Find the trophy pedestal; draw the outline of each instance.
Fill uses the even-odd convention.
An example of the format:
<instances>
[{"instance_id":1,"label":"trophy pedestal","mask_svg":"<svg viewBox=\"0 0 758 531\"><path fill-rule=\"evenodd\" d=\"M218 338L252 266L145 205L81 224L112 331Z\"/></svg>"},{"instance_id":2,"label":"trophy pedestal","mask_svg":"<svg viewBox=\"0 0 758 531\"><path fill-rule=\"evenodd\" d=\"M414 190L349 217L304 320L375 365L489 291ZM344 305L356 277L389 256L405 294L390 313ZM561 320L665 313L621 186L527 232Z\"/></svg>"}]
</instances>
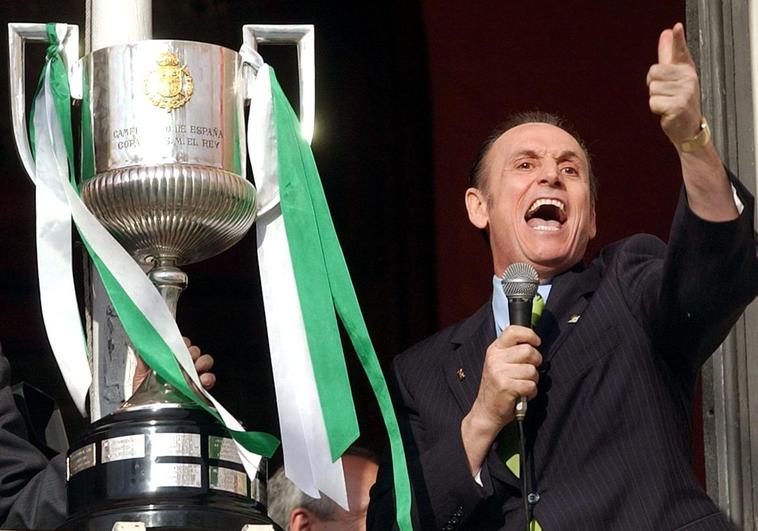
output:
<instances>
[{"instance_id":1,"label":"trophy pedestal","mask_svg":"<svg viewBox=\"0 0 758 531\"><path fill-rule=\"evenodd\" d=\"M68 458L69 492L69 519L62 528L81 530L109 530L118 522L141 522L149 529L235 530L249 524L272 524L266 515L266 461L262 460L258 475L252 482L248 480L232 440L222 425L202 409L174 404L160 404L120 410L93 424L87 434L70 450Z\"/></svg>"},{"instance_id":2,"label":"trophy pedestal","mask_svg":"<svg viewBox=\"0 0 758 531\"><path fill-rule=\"evenodd\" d=\"M209 507L205 508L192 505L176 505L157 508L150 506L137 507L134 511L110 511L87 517L76 519L69 519L61 529L70 530L95 531L108 531L114 529L115 524L122 523L121 529L125 528L122 524L138 522L144 525L138 528L147 530L174 530L205 531L209 530L224 531L242 531L246 525L268 525L277 531L282 529L265 516L259 515L255 518L245 519L240 516L217 510Z\"/></svg>"}]
</instances>

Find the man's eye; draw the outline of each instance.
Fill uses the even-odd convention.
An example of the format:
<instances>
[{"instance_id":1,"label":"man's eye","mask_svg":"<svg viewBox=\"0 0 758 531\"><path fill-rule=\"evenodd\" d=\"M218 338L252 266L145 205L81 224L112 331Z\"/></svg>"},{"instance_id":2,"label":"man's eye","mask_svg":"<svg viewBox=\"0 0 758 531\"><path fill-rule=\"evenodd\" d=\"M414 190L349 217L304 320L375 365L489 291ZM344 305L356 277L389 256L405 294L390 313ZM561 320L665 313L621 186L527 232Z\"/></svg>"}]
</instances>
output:
<instances>
[{"instance_id":1,"label":"man's eye","mask_svg":"<svg viewBox=\"0 0 758 531\"><path fill-rule=\"evenodd\" d=\"M578 174L577 169L571 166L565 166L561 168L561 172L568 175L576 175Z\"/></svg>"},{"instance_id":2,"label":"man's eye","mask_svg":"<svg viewBox=\"0 0 758 531\"><path fill-rule=\"evenodd\" d=\"M520 169L526 169L524 170L532 169L534 166L531 162L527 161L523 161L519 163L518 163L517 167Z\"/></svg>"}]
</instances>

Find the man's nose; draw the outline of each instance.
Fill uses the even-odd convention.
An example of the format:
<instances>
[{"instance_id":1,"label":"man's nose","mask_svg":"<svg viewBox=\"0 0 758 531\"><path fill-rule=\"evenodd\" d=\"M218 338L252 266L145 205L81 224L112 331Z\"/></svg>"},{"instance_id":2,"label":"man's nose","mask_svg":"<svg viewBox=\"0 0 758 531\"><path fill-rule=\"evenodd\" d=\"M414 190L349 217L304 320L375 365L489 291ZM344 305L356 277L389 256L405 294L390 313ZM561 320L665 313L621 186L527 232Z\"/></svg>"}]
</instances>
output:
<instances>
[{"instance_id":1,"label":"man's nose","mask_svg":"<svg viewBox=\"0 0 758 531\"><path fill-rule=\"evenodd\" d=\"M543 173L540 177L540 183L552 186L559 185L562 181L560 172L557 164L545 164Z\"/></svg>"}]
</instances>

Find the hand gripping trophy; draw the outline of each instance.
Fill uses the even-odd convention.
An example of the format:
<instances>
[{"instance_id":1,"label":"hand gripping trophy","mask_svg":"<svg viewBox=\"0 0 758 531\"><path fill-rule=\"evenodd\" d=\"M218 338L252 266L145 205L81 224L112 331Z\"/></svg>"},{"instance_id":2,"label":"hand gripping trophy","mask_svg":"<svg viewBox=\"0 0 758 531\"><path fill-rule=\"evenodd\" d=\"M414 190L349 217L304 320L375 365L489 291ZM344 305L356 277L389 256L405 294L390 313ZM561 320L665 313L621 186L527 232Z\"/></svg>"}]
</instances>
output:
<instances>
[{"instance_id":1,"label":"hand gripping trophy","mask_svg":"<svg viewBox=\"0 0 758 531\"><path fill-rule=\"evenodd\" d=\"M266 461L279 442L268 434L246 431L201 385L174 319L177 301L188 279L178 267L216 255L238 242L256 220L260 269L287 475L312 497L323 493L347 506L340 456L359 434L337 324L341 318L374 390L387 425L396 466L399 524L407 530L410 500L402 448L388 393L354 294L307 141L313 122L313 26L244 26L241 53L211 44L171 40L133 40L98 48L79 59L77 27L64 24L13 24L9 25L12 111L17 145L26 170L36 185L38 256L43 315L53 351L75 403L83 410L90 379L85 345L71 279L71 219L135 350L154 370L119 410L95 422L68 453L69 529L109 529L124 522L137 522L149 529L241 529L246 525L272 525L266 514ZM289 107L274 76L255 49L258 42L281 43L298 43L303 130ZM27 129L24 78L24 40L48 42L47 56ZM71 97L81 100L80 176L75 176L69 106ZM247 146L258 191L245 177ZM245 135L244 103L252 101Z\"/></svg>"}]
</instances>

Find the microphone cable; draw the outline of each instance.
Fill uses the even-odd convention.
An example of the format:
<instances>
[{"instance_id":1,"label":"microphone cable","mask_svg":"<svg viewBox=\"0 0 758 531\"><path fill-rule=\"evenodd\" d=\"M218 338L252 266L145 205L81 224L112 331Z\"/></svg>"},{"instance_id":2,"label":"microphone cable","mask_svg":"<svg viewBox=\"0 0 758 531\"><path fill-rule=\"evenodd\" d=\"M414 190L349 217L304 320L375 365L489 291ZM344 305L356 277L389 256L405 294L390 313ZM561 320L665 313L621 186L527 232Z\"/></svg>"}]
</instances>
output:
<instances>
[{"instance_id":1,"label":"microphone cable","mask_svg":"<svg viewBox=\"0 0 758 531\"><path fill-rule=\"evenodd\" d=\"M519 436L520 470L521 487L526 518L526 531L531 531L532 509L531 496L532 498L531 487L531 483L526 462L526 439L524 427L524 417L522 414L517 420Z\"/></svg>"}]
</instances>

